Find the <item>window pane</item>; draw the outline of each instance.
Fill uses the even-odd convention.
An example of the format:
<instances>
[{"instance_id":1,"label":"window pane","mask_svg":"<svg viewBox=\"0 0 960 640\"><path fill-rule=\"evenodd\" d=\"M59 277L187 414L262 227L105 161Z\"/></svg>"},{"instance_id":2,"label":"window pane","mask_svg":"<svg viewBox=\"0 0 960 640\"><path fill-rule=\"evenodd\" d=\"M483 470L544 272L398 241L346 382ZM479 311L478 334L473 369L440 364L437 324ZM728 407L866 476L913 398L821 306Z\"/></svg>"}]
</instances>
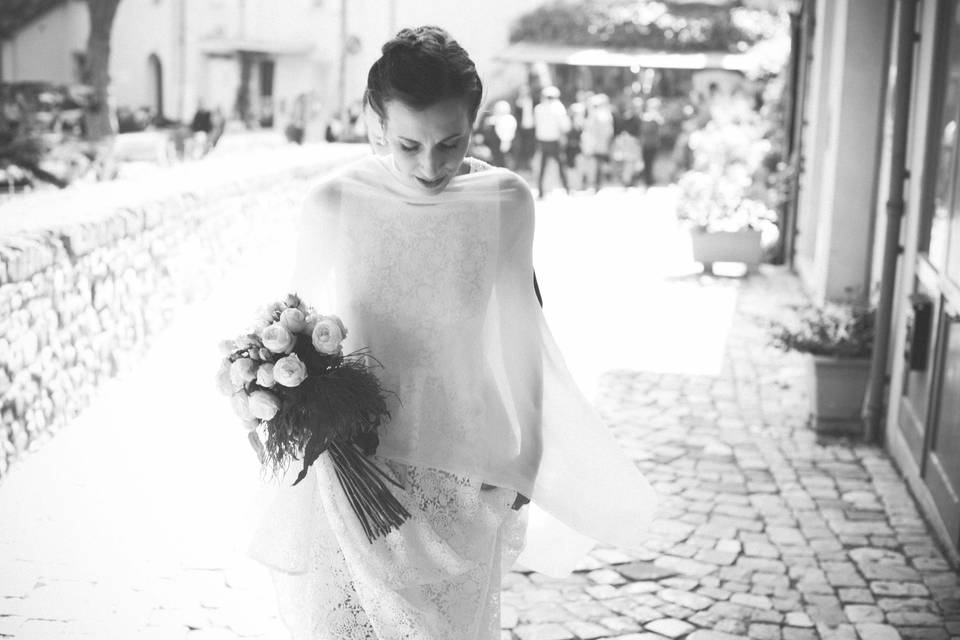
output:
<instances>
[{"instance_id":1,"label":"window pane","mask_svg":"<svg viewBox=\"0 0 960 640\"><path fill-rule=\"evenodd\" d=\"M928 252L931 263L939 270L943 271L946 265L946 261L949 238L949 222L955 170L954 159L957 140L958 108L960 101L960 3L953 2L952 18L948 35L949 42L946 66L945 92L940 120L939 140L934 143L939 144L933 207Z\"/></svg>"}]
</instances>

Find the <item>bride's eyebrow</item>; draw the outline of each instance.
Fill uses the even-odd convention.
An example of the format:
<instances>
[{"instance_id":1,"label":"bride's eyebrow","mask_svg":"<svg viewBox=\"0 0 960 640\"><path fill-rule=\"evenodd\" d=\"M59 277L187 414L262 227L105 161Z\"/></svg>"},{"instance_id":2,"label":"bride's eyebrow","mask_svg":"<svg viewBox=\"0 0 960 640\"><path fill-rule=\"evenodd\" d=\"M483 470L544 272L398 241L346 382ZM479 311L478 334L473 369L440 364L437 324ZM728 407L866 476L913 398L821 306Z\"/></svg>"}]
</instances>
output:
<instances>
[{"instance_id":1,"label":"bride's eyebrow","mask_svg":"<svg viewBox=\"0 0 960 640\"><path fill-rule=\"evenodd\" d=\"M449 136L441 140L440 142L448 142L454 139L461 138L464 134L462 133L457 133ZM418 140L408 138L401 136L397 136L401 140L413 144L421 144Z\"/></svg>"}]
</instances>

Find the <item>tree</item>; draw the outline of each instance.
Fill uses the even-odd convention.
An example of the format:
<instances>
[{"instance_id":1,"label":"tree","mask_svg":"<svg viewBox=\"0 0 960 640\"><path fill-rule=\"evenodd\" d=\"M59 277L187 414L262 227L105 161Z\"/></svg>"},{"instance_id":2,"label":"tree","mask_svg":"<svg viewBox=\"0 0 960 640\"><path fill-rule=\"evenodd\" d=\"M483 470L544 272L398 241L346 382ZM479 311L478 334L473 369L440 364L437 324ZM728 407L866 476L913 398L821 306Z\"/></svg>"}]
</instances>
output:
<instances>
[{"instance_id":1,"label":"tree","mask_svg":"<svg viewBox=\"0 0 960 640\"><path fill-rule=\"evenodd\" d=\"M619 49L640 48L676 52L724 51L732 53L741 51L763 38L774 20L770 12L746 7L743 0L686 1L674 0L653 1L624 0L556 0L524 14L515 22L511 31L511 42L534 42Z\"/></svg>"},{"instance_id":2,"label":"tree","mask_svg":"<svg viewBox=\"0 0 960 640\"><path fill-rule=\"evenodd\" d=\"M85 117L87 139L95 141L112 136L115 132L113 128L109 100L109 87L110 83L109 72L110 46L112 27L120 0L86 0L90 19L90 26L86 52L83 67L82 82L93 89L93 107Z\"/></svg>"}]
</instances>

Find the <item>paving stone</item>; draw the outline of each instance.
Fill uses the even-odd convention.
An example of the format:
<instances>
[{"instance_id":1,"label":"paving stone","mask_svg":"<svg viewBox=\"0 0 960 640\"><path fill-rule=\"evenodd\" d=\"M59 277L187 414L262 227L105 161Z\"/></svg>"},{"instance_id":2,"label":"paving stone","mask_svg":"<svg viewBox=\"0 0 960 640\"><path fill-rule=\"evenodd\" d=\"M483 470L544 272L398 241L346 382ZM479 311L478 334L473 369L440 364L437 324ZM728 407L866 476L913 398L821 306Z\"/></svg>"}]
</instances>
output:
<instances>
[{"instance_id":1,"label":"paving stone","mask_svg":"<svg viewBox=\"0 0 960 640\"><path fill-rule=\"evenodd\" d=\"M575 635L563 626L555 623L547 623L545 624L538 624L520 625L513 629L513 634L517 636L520 640L575 640Z\"/></svg>"},{"instance_id":2,"label":"paving stone","mask_svg":"<svg viewBox=\"0 0 960 640\"><path fill-rule=\"evenodd\" d=\"M782 635L780 625L761 623L754 623L749 625L748 630L749 637L758 640L781 640Z\"/></svg>"},{"instance_id":3,"label":"paving stone","mask_svg":"<svg viewBox=\"0 0 960 640\"><path fill-rule=\"evenodd\" d=\"M635 581L655 580L675 575L679 572L672 568L658 565L648 562L633 562L616 566L615 571L619 573L624 577L630 580Z\"/></svg>"},{"instance_id":4,"label":"paving stone","mask_svg":"<svg viewBox=\"0 0 960 640\"><path fill-rule=\"evenodd\" d=\"M593 640L599 638L603 638L608 636L610 631L608 628L596 623L584 621L572 621L564 623L564 626L576 636L579 640Z\"/></svg>"},{"instance_id":5,"label":"paving stone","mask_svg":"<svg viewBox=\"0 0 960 640\"><path fill-rule=\"evenodd\" d=\"M790 626L807 628L813 626L813 623L809 616L804 612L800 611L791 611L786 613L786 624Z\"/></svg>"},{"instance_id":6,"label":"paving stone","mask_svg":"<svg viewBox=\"0 0 960 640\"><path fill-rule=\"evenodd\" d=\"M878 596L925 596L929 595L929 591L925 585L921 583L878 581L872 581L869 585L870 590Z\"/></svg>"},{"instance_id":7,"label":"paving stone","mask_svg":"<svg viewBox=\"0 0 960 640\"><path fill-rule=\"evenodd\" d=\"M712 630L697 630L686 637L686 640L743 640L743 637L738 635L734 635L720 631Z\"/></svg>"},{"instance_id":8,"label":"paving stone","mask_svg":"<svg viewBox=\"0 0 960 640\"><path fill-rule=\"evenodd\" d=\"M885 624L869 623L863 623L854 625L862 640L903 640L900 634L894 627Z\"/></svg>"},{"instance_id":9,"label":"paving stone","mask_svg":"<svg viewBox=\"0 0 960 640\"><path fill-rule=\"evenodd\" d=\"M669 638L677 638L695 629L694 625L679 619L673 618L663 618L651 622L645 625L645 629Z\"/></svg>"},{"instance_id":10,"label":"paving stone","mask_svg":"<svg viewBox=\"0 0 960 640\"><path fill-rule=\"evenodd\" d=\"M869 589L850 588L848 589L838 589L837 591L840 601L846 603L873 603L875 600Z\"/></svg>"},{"instance_id":11,"label":"paving stone","mask_svg":"<svg viewBox=\"0 0 960 640\"><path fill-rule=\"evenodd\" d=\"M558 604L550 603L542 603L528 609L519 611L519 620L523 623L533 623L564 622L572 619L572 615L569 611Z\"/></svg>"},{"instance_id":12,"label":"paving stone","mask_svg":"<svg viewBox=\"0 0 960 640\"><path fill-rule=\"evenodd\" d=\"M751 594L741 593L735 593L730 597L730 602L737 604L760 609L772 609L773 607L770 597Z\"/></svg>"},{"instance_id":13,"label":"paving stone","mask_svg":"<svg viewBox=\"0 0 960 640\"><path fill-rule=\"evenodd\" d=\"M885 620L884 612L878 607L874 605L854 604L843 606L844 614L851 623L881 623Z\"/></svg>"},{"instance_id":14,"label":"paving stone","mask_svg":"<svg viewBox=\"0 0 960 640\"><path fill-rule=\"evenodd\" d=\"M636 631L642 629L641 625L636 621L626 616L610 616L599 619L599 623L611 630L613 632L618 634Z\"/></svg>"},{"instance_id":15,"label":"paving stone","mask_svg":"<svg viewBox=\"0 0 960 640\"><path fill-rule=\"evenodd\" d=\"M783 635L783 640L819 640L819 636L815 629L788 627L782 629Z\"/></svg>"},{"instance_id":16,"label":"paving stone","mask_svg":"<svg viewBox=\"0 0 960 640\"><path fill-rule=\"evenodd\" d=\"M669 602L697 611L708 608L716 601L706 596L675 589L663 589L657 593L658 597Z\"/></svg>"}]
</instances>

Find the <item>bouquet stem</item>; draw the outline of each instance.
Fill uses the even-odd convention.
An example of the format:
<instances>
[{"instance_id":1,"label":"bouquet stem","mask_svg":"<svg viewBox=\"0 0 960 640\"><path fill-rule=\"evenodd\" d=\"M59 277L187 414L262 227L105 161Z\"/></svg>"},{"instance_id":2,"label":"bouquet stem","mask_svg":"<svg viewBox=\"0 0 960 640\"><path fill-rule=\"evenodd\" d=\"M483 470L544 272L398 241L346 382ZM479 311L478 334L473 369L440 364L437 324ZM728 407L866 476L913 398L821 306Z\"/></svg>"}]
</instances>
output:
<instances>
[{"instance_id":1,"label":"bouquet stem","mask_svg":"<svg viewBox=\"0 0 960 640\"><path fill-rule=\"evenodd\" d=\"M351 443L335 442L330 444L329 451L339 481L367 537L369 542L399 527L411 515L393 495L383 481L385 479L397 487L402 488L401 484L389 476L363 454L357 445Z\"/></svg>"}]
</instances>

